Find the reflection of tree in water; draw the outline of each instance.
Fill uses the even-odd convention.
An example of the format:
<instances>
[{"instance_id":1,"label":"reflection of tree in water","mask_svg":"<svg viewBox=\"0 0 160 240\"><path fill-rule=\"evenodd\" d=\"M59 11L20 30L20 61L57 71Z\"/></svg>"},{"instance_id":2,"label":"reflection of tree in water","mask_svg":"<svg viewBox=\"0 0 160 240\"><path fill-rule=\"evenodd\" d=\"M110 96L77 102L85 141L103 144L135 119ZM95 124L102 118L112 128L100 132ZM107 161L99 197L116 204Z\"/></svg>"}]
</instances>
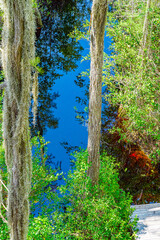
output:
<instances>
[{"instance_id":1,"label":"reflection of tree in water","mask_svg":"<svg viewBox=\"0 0 160 240\"><path fill-rule=\"evenodd\" d=\"M88 123L88 109L89 93L89 79L85 77L85 78L81 75L83 74L79 74L74 82L79 88L83 89L84 95L83 93L83 97L81 96L76 96L76 101L78 104L78 109L75 107L76 118L82 125L87 127Z\"/></svg>"},{"instance_id":2,"label":"reflection of tree in water","mask_svg":"<svg viewBox=\"0 0 160 240\"><path fill-rule=\"evenodd\" d=\"M74 70L77 66L77 60L81 57L80 53L82 48L79 42L76 42L76 39L70 38L69 33L73 31L75 26L79 29L83 28L82 27L83 23L89 13L89 4L90 0L86 1L87 0L55 0L50 1L38 0L39 8L41 14L43 25L40 36L36 43L37 47L37 54L41 59L40 65L44 71L44 75L39 75L39 93L38 106L37 123L35 128L31 125L32 135L36 134L38 130L42 136L45 132L47 127L52 128L56 128L58 125L58 119L56 119L53 112L53 108L57 108L56 107L55 99L59 96L58 93L53 93L52 88L56 80L65 73L69 71Z\"/></svg>"}]
</instances>

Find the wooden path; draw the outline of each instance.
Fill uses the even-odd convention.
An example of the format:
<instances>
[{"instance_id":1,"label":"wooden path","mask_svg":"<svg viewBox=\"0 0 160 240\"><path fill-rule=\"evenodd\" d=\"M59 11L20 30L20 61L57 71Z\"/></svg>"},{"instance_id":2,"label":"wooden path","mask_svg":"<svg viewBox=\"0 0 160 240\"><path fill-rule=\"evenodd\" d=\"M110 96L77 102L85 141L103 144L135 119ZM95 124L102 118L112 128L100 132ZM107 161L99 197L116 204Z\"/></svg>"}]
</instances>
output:
<instances>
[{"instance_id":1,"label":"wooden path","mask_svg":"<svg viewBox=\"0 0 160 240\"><path fill-rule=\"evenodd\" d=\"M155 203L151 204L147 204L139 205L132 206L136 209L135 210L133 214L133 218L136 214L139 219L138 223L138 227L139 231L137 235L138 236L137 240L160 240L160 203Z\"/></svg>"}]
</instances>

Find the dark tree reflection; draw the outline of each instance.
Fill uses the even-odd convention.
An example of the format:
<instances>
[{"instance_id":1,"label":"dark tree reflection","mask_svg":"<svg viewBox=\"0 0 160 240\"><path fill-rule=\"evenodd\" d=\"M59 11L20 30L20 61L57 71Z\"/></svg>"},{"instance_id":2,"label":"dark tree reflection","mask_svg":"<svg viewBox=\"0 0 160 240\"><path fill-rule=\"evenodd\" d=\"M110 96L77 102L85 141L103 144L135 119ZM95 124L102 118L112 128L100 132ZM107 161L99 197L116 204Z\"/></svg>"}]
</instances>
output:
<instances>
[{"instance_id":1,"label":"dark tree reflection","mask_svg":"<svg viewBox=\"0 0 160 240\"><path fill-rule=\"evenodd\" d=\"M60 76L69 71L74 70L77 66L77 61L81 56L81 50L83 50L79 42L76 41L76 39L70 37L69 34L73 31L75 27L80 30L83 25L83 21L89 16L90 6L90 0L38 0L39 9L41 14L43 25L40 36L36 43L37 53L41 60L40 67L42 67L44 71L44 75L39 75L39 93L38 106L37 123L35 127L33 126L32 121L32 112L30 117L31 121L31 129L32 135L36 135L39 130L42 136L46 131L47 127L52 128L58 128L58 119L55 118L54 113L54 108L56 108L56 99L59 95L58 93L54 93L54 83L59 80Z\"/></svg>"}]
</instances>

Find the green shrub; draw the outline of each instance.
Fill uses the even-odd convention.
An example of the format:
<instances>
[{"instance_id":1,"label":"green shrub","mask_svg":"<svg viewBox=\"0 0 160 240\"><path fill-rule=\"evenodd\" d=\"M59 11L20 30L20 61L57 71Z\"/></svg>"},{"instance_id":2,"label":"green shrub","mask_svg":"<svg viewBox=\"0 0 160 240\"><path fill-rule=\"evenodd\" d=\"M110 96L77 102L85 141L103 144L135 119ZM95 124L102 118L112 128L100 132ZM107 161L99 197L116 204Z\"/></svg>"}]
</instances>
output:
<instances>
[{"instance_id":1,"label":"green shrub","mask_svg":"<svg viewBox=\"0 0 160 240\"><path fill-rule=\"evenodd\" d=\"M8 228L7 224L3 222L1 218L0 219L0 240L9 240L10 239L9 235Z\"/></svg>"},{"instance_id":2,"label":"green shrub","mask_svg":"<svg viewBox=\"0 0 160 240\"><path fill-rule=\"evenodd\" d=\"M98 187L92 187L90 179L87 176L87 171L88 167L87 162L87 152L81 152L76 154L75 170L69 173L68 179L66 181L66 185L59 188L60 193L57 197L57 203L56 210L53 217L55 223L54 228L55 235L54 239L92 239L125 240L134 239L136 228L135 230L136 219L131 223L130 217L133 211L130 206L131 204L131 196L120 189L118 182L118 171L116 170L114 160L105 154L101 155L101 163L99 185Z\"/></svg>"},{"instance_id":3,"label":"green shrub","mask_svg":"<svg viewBox=\"0 0 160 240\"><path fill-rule=\"evenodd\" d=\"M54 239L53 236L53 229L52 224L50 220L47 216L43 216L33 217L32 215L32 220L30 216L30 222L28 234L27 240L50 240Z\"/></svg>"}]
</instances>

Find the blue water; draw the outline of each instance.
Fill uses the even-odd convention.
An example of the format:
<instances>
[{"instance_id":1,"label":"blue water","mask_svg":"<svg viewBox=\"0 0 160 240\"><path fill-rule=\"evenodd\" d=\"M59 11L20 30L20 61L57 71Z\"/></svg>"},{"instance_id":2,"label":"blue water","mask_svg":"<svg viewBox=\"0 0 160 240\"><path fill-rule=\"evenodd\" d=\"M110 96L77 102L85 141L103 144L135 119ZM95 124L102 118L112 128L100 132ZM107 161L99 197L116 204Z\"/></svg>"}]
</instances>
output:
<instances>
[{"instance_id":1,"label":"blue water","mask_svg":"<svg viewBox=\"0 0 160 240\"><path fill-rule=\"evenodd\" d=\"M48 145L48 154L52 153L55 157L53 161L53 167L55 162L61 162L61 168L64 173L67 173L70 168L70 156L66 152L65 148L60 144L63 142L68 142L72 146L76 146L80 147L84 149L87 147L87 138L88 134L86 125L82 124L76 119L76 114L74 108L75 106L79 110L83 110L82 106L76 102L76 97L78 96L83 98L85 93L85 89L83 89L77 86L74 81L79 74L83 71L89 69L90 65L90 61L85 61L81 62L81 58L77 63L78 66L76 70L63 75L60 79L57 79L55 84L53 87L53 91L59 93L60 97L56 99L57 106L57 110L54 109L54 113L55 117L59 119L58 129L47 129L47 133L45 135L45 140L50 142ZM84 49L82 52L82 57L89 53L89 44L86 40L81 40L80 43ZM89 80L86 76L86 81L90 81Z\"/></svg>"},{"instance_id":2,"label":"blue water","mask_svg":"<svg viewBox=\"0 0 160 240\"><path fill-rule=\"evenodd\" d=\"M60 144L63 142L68 142L72 146L77 146L86 149L87 145L87 138L88 136L87 127L85 124L81 124L77 121L75 112L74 107L78 107L78 110L83 110L84 106L83 107L75 101L77 96L83 98L85 93L85 89L81 88L76 85L74 81L79 74L84 71L88 70L90 67L90 61L82 61L83 57L77 62L77 69L66 74L58 72L64 74L60 79L57 79L55 84L53 87L53 92L58 92L60 96L57 100L57 108L54 112L55 117L59 119L58 129L47 129L47 133L45 135L45 140L50 142L48 145L48 153L54 154L55 158L50 166L54 167L56 162L61 162L61 169L63 173L67 173L71 169L70 160L70 156L66 152L65 148ZM86 56L89 52L89 42L86 40L81 40L80 43L84 49L82 52L82 56ZM108 54L110 54L109 46L111 45L111 38L105 37L104 47L104 51ZM89 78L87 76L85 79L88 84Z\"/></svg>"}]
</instances>

